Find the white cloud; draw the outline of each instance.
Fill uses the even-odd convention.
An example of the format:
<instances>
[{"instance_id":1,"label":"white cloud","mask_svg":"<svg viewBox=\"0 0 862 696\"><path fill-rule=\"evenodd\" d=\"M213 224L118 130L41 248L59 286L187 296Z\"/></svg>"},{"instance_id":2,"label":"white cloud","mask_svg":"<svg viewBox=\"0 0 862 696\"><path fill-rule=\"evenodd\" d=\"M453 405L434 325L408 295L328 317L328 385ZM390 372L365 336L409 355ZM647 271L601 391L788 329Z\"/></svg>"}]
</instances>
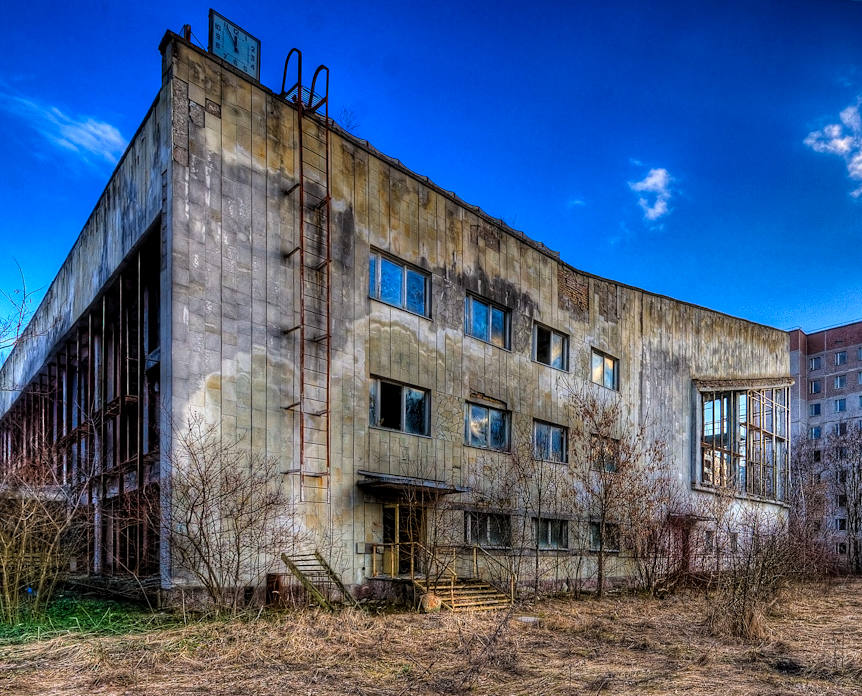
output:
<instances>
[{"instance_id":1,"label":"white cloud","mask_svg":"<svg viewBox=\"0 0 862 696\"><path fill-rule=\"evenodd\" d=\"M629 182L629 188L638 195L638 204L643 211L645 220L652 222L670 213L669 203L672 195L671 186L673 180L666 168L655 168L650 170L642 180L635 182Z\"/></svg>"},{"instance_id":2,"label":"white cloud","mask_svg":"<svg viewBox=\"0 0 862 696\"><path fill-rule=\"evenodd\" d=\"M93 159L115 164L125 148L127 142L118 129L109 123L89 117L71 117L59 109L22 96L7 93L0 95L0 107L23 121L56 147L75 153L88 163Z\"/></svg>"},{"instance_id":3,"label":"white cloud","mask_svg":"<svg viewBox=\"0 0 862 696\"><path fill-rule=\"evenodd\" d=\"M573 197L568 200L567 205L568 208L573 208L586 206L586 202L582 199Z\"/></svg>"},{"instance_id":4,"label":"white cloud","mask_svg":"<svg viewBox=\"0 0 862 696\"><path fill-rule=\"evenodd\" d=\"M819 153L834 155L841 157L844 161L849 179L859 185L850 195L857 198L862 196L862 116L858 103L847 107L840 112L839 117L840 123L831 123L818 130L810 132L803 141L806 146Z\"/></svg>"}]
</instances>

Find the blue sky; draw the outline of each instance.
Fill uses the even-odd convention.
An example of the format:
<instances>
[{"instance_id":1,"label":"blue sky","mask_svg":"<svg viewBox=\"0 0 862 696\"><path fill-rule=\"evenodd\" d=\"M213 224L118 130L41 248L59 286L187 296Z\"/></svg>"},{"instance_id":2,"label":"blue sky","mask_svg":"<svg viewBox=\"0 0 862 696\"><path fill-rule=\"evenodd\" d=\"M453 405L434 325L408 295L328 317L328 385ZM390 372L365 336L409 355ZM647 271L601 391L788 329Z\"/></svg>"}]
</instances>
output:
<instances>
[{"instance_id":1,"label":"blue sky","mask_svg":"<svg viewBox=\"0 0 862 696\"><path fill-rule=\"evenodd\" d=\"M546 244L583 270L777 327L813 329L862 318L862 3L853 0L527 3L518 2L358 3L222 2L214 8L261 38L262 83L278 91L284 57L293 45L302 48L307 66L325 62L331 69L332 114L355 121L354 133L441 185ZM7 7L0 65L0 146L5 164L0 185L0 289L13 287L19 262L32 288L48 287L160 85L160 58L157 48L163 32L190 23L197 38L206 44L208 3L47 3L36 0Z\"/></svg>"}]
</instances>

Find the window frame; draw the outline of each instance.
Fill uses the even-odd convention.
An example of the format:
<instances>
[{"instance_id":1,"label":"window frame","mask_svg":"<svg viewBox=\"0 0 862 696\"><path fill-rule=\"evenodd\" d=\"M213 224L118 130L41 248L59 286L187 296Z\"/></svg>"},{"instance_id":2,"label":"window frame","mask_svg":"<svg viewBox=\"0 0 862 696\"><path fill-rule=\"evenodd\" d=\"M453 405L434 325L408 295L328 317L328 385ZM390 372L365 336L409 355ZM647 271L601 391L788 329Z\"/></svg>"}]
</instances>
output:
<instances>
[{"instance_id":1,"label":"window frame","mask_svg":"<svg viewBox=\"0 0 862 696\"><path fill-rule=\"evenodd\" d=\"M485 343L507 351L511 351L511 335L512 313L509 308L479 295L467 292L465 296L464 313L464 329L465 335ZM487 317L488 335L487 339L472 333L473 315L473 301L487 306ZM493 341L493 309L502 312L504 321L503 332L504 336L503 345L499 345Z\"/></svg>"},{"instance_id":2,"label":"window frame","mask_svg":"<svg viewBox=\"0 0 862 696\"><path fill-rule=\"evenodd\" d=\"M809 417L817 417L821 415L821 402L809 403Z\"/></svg>"},{"instance_id":3,"label":"window frame","mask_svg":"<svg viewBox=\"0 0 862 696\"><path fill-rule=\"evenodd\" d=\"M590 363L590 381L593 383L616 392L620 392L620 360L610 354L591 346ZM602 358L602 382L594 380L594 365L596 357ZM612 361L613 386L608 386L605 382L604 378L607 372L607 367L605 361Z\"/></svg>"},{"instance_id":4,"label":"window frame","mask_svg":"<svg viewBox=\"0 0 862 696\"><path fill-rule=\"evenodd\" d=\"M533 455L536 460L559 464L568 464L569 459L568 454L569 445L568 440L568 428L564 426L540 419L533 419ZM538 451L538 445L537 430L540 426L549 428L549 448L548 453L551 454L553 450L551 444L552 430L560 430L562 437L562 459L555 459L551 457L542 457Z\"/></svg>"},{"instance_id":5,"label":"window frame","mask_svg":"<svg viewBox=\"0 0 862 696\"><path fill-rule=\"evenodd\" d=\"M552 368L559 371L565 372L569 372L570 357L569 352L570 339L569 335L565 333L552 328L540 322L534 321L532 336L532 361ZM552 342L555 335L562 339L562 351L563 367L557 367L550 362L545 362L539 359L538 354L538 331L541 330L549 332Z\"/></svg>"},{"instance_id":6,"label":"window frame","mask_svg":"<svg viewBox=\"0 0 862 696\"><path fill-rule=\"evenodd\" d=\"M838 390L846 388L846 373L841 375L834 375L833 389Z\"/></svg>"},{"instance_id":7,"label":"window frame","mask_svg":"<svg viewBox=\"0 0 862 696\"><path fill-rule=\"evenodd\" d=\"M821 439L822 435L822 431L821 426L813 426L809 428L809 439L813 440L817 440Z\"/></svg>"},{"instance_id":8,"label":"window frame","mask_svg":"<svg viewBox=\"0 0 862 696\"><path fill-rule=\"evenodd\" d=\"M512 549L512 516L506 513L466 510L464 518L464 534L465 544L492 549ZM491 534L491 521L496 521L498 531L504 531L502 543L492 543ZM479 536L483 538L473 539L473 519Z\"/></svg>"},{"instance_id":9,"label":"window frame","mask_svg":"<svg viewBox=\"0 0 862 696\"><path fill-rule=\"evenodd\" d=\"M809 371L813 371L821 369L822 365L822 356L809 357Z\"/></svg>"},{"instance_id":10,"label":"window frame","mask_svg":"<svg viewBox=\"0 0 862 696\"><path fill-rule=\"evenodd\" d=\"M431 390L376 376L371 376L371 383L369 397L369 427L394 432L423 437L431 437ZM380 416L382 412L380 384L386 384L400 388L400 412L401 428L394 428L380 424ZM418 433L406 429L407 417L407 389L423 393L425 406L424 422L424 432Z\"/></svg>"},{"instance_id":11,"label":"window frame","mask_svg":"<svg viewBox=\"0 0 862 696\"><path fill-rule=\"evenodd\" d=\"M616 523L605 522L605 531L614 530L613 533L607 535L612 543L608 544L602 537L601 532L601 521L597 520L590 520L588 524L588 534L589 550L592 552L617 553L621 552L620 525ZM593 543L598 539L604 542L601 546L597 543ZM594 530L597 530L594 535Z\"/></svg>"},{"instance_id":12,"label":"window frame","mask_svg":"<svg viewBox=\"0 0 862 696\"><path fill-rule=\"evenodd\" d=\"M813 380L809 381L809 394L818 394L822 393L822 380L816 379L818 380Z\"/></svg>"},{"instance_id":13,"label":"window frame","mask_svg":"<svg viewBox=\"0 0 862 696\"><path fill-rule=\"evenodd\" d=\"M539 550L556 551L565 551L570 548L569 539L569 520L561 518L550 518L535 516L532 518L534 539ZM551 540L553 536L551 528L555 525L559 525L559 538L561 541L561 545L553 545Z\"/></svg>"},{"instance_id":14,"label":"window frame","mask_svg":"<svg viewBox=\"0 0 862 696\"><path fill-rule=\"evenodd\" d=\"M841 351L837 351L834 355L834 366L839 366L847 364L847 353L845 349Z\"/></svg>"},{"instance_id":15,"label":"window frame","mask_svg":"<svg viewBox=\"0 0 862 696\"><path fill-rule=\"evenodd\" d=\"M413 315L427 318L431 318L431 274L423 268L402 260L388 253L372 247L369 253L369 286L368 295L372 299L392 307L408 312ZM401 268L401 305L382 298L381 293L382 260L384 260ZM408 272L412 272L424 278L424 312L420 313L408 307L407 290ZM372 258L376 260L374 264L374 285L372 288L371 277Z\"/></svg>"},{"instance_id":16,"label":"window frame","mask_svg":"<svg viewBox=\"0 0 862 696\"><path fill-rule=\"evenodd\" d=\"M847 408L846 403L846 397L842 397L834 399L834 413L846 412Z\"/></svg>"},{"instance_id":17,"label":"window frame","mask_svg":"<svg viewBox=\"0 0 862 696\"><path fill-rule=\"evenodd\" d=\"M465 414L464 437L465 446L472 447L489 451L507 453L511 451L511 411L501 408L482 403L470 401L465 401ZM471 407L486 409L488 412L488 431L486 435L488 445L484 446L471 442ZM504 448L498 448L490 446L490 433L491 411L500 412L503 416L505 427L505 443Z\"/></svg>"}]
</instances>

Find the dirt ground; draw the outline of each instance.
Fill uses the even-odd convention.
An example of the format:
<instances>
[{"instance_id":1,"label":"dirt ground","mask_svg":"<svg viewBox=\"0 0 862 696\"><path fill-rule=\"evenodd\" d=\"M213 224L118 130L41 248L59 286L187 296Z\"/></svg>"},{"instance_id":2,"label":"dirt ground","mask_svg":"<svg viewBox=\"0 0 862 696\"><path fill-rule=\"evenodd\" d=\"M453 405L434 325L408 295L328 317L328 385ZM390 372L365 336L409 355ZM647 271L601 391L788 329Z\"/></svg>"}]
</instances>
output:
<instances>
[{"instance_id":1,"label":"dirt ground","mask_svg":"<svg viewBox=\"0 0 862 696\"><path fill-rule=\"evenodd\" d=\"M248 621L210 622L134 635L106 637L66 637L0 649L0 695L82 694L141 695L206 694L223 695L408 694L459 693L539 696L547 694L802 694L862 694L862 581L828 586L804 586L789 591L769 623L769 637L756 643L712 637L703 625L703 597L693 593L656 601L633 597L547 601L506 614L394 614L375 616L349 610L335 616L309 611ZM528 624L516 618L527 614L540 620Z\"/></svg>"}]
</instances>

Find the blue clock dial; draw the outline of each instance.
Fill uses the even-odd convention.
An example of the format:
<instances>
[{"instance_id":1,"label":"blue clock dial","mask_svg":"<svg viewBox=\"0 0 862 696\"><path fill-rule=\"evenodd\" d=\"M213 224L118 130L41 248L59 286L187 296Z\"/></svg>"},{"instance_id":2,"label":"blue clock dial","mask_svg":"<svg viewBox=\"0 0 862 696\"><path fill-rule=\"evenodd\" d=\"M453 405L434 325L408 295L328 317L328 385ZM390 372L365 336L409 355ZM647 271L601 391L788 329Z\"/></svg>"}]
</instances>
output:
<instances>
[{"instance_id":1,"label":"blue clock dial","mask_svg":"<svg viewBox=\"0 0 862 696\"><path fill-rule=\"evenodd\" d=\"M239 69L253 77L259 80L260 64L259 66L260 41L213 10L210 10L210 24L209 51Z\"/></svg>"}]
</instances>

